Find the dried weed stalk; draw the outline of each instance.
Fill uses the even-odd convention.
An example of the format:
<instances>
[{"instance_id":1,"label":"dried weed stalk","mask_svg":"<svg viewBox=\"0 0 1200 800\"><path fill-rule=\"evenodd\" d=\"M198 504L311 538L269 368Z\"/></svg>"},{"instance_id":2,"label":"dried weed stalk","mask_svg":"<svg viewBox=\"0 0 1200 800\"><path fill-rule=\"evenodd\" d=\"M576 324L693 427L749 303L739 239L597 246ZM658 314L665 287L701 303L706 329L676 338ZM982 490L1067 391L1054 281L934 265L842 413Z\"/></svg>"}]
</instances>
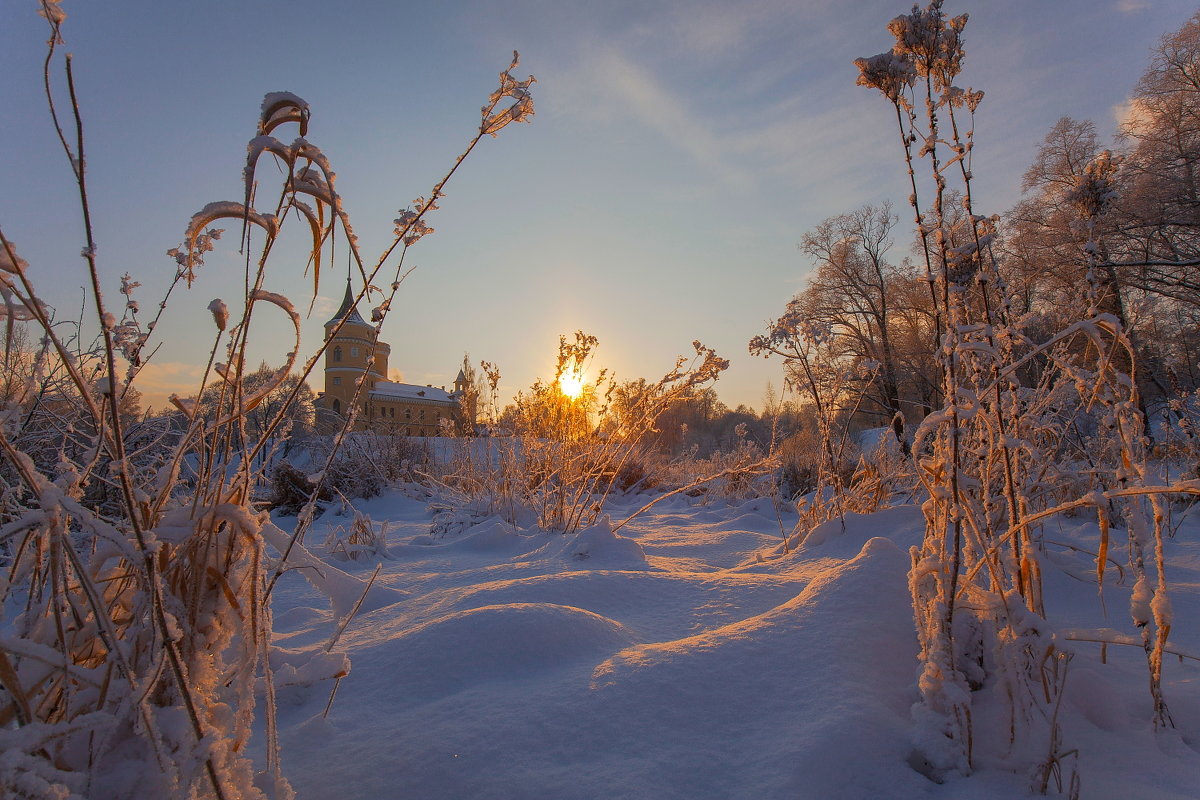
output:
<instances>
[{"instance_id":1,"label":"dried weed stalk","mask_svg":"<svg viewBox=\"0 0 1200 800\"><path fill-rule=\"evenodd\" d=\"M945 16L939 0L889 23L896 45L887 53L857 61L860 85L879 90L894 106L912 192L910 197L939 335L944 406L923 420L914 437L912 456L926 496L924 544L913 550L910 580L921 652L918 717L919 765L933 779L974 767L975 691L996 688L1009 703L1007 725L1013 768L1032 768L1032 788L1045 793L1052 775L1065 790L1078 792L1078 777L1062 775L1068 756L1058 714L1068 657L1045 619L1039 523L1048 516L1092 506L1101 519L1096 578L1102 588L1112 523L1119 518L1129 541L1129 569L1136 579L1131 612L1144 637L1155 725L1171 724L1161 689L1162 657L1171 625L1162 546L1166 497L1200 491L1193 483L1158 484L1146 467L1144 425L1136 389L1133 349L1119 319L1101 308L1105 272L1094 235L1095 223L1112 200L1112 161L1105 155L1087 168L1072 197L1079 216L1078 245L1089 263L1090 305L1081 319L1046 340L1034 341L1009 310L1015 307L992 250L998 219L977 214L972 197L973 117L984 94L955 86L964 59L963 32L968 18ZM1083 415L1099 417L1101 433L1091 444L1090 491L1072 496L1079 480L1055 480L1052 465L1059 461L1063 420ZM1021 369L1037 361L1041 366L1033 385L1023 385ZM958 184L962 209L952 208L949 186ZM933 195L924 211L918 197L924 191ZM918 163L928 166L927 177L918 176Z\"/></svg>"},{"instance_id":2,"label":"dried weed stalk","mask_svg":"<svg viewBox=\"0 0 1200 800\"><path fill-rule=\"evenodd\" d=\"M441 480L444 485L459 495L455 504L482 514L499 514L512 523L568 533L595 523L611 493L638 481L633 476L647 465L646 438L665 411L698 388L714 382L729 363L697 340L693 359L679 358L672 369L656 382L639 384L637 391L618 392L613 375L601 369L593 382L584 383L599 340L580 331L570 340L561 336L553 381L539 381L517 397L513 429L483 440L483 454L476 456L469 447ZM736 474L761 474L767 471L761 458L754 464L721 465L717 474L709 475L658 499ZM499 374L493 365L484 365L494 390Z\"/></svg>"},{"instance_id":3,"label":"dried weed stalk","mask_svg":"<svg viewBox=\"0 0 1200 800\"><path fill-rule=\"evenodd\" d=\"M505 70L470 144L432 193L398 221L393 244L373 267L365 268L327 158L305 138L310 108L291 93L267 94L245 166L244 200L209 204L188 224L171 290L190 283L222 233L211 225L224 218L239 223L247 275L238 302L211 301L215 332L203 380L192 398L172 398L178 414L162 428L139 421L127 412L159 316L144 326L130 297L137 283L125 278L126 309L119 318L105 303L93 235L84 134L69 55L62 70L69 99L66 127L51 85L64 15L55 0L42 0L51 35L45 66L46 94L57 134L75 176L86 243L82 250L100 337L97 346L83 353L37 297L34 268L19 257L12 241L0 231L0 292L6 327L6 365L20 352L30 358L26 379L10 383L1 412L0 547L4 547L0 599L0 793L6 797L146 797L287 798L294 794L281 774L274 716L274 685L268 657L272 624L267 594L286 561L273 559L263 543L268 520L250 502L275 434L287 426L286 409L323 352L300 365L300 315L288 299L268 289L268 259L288 217L302 220L313 237L310 263L316 293L324 254L339 231L365 280L358 297L367 296L393 250L413 244L450 175L480 140L533 113L528 85ZM279 369L256 389L246 387L247 353L256 317L279 312L291 321L295 340ZM296 371L301 378L265 428L249 433L245 416ZM283 183L268 212L251 206L267 194L256 181L256 166L268 152L283 168ZM256 775L246 751L255 710L261 701L266 720L266 771ZM31 351L17 346L22 324L34 327L41 345ZM299 126L300 137L287 146L273 136L283 126ZM206 411L196 400L212 385L218 398ZM302 535L319 492L313 492L297 531ZM378 312L381 321L398 286L398 276Z\"/></svg>"}]
</instances>

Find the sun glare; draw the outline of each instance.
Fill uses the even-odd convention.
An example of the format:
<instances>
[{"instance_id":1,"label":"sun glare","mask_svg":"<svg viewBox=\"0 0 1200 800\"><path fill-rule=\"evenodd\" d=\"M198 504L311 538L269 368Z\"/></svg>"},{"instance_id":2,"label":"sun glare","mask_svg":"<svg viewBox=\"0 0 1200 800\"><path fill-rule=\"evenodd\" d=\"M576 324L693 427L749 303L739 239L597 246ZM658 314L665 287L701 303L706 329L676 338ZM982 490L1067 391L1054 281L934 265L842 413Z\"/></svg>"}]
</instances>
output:
<instances>
[{"instance_id":1,"label":"sun glare","mask_svg":"<svg viewBox=\"0 0 1200 800\"><path fill-rule=\"evenodd\" d=\"M563 395L570 399L574 400L579 398L583 391L584 383L582 376L577 372L573 371L569 371L559 377L559 387Z\"/></svg>"}]
</instances>

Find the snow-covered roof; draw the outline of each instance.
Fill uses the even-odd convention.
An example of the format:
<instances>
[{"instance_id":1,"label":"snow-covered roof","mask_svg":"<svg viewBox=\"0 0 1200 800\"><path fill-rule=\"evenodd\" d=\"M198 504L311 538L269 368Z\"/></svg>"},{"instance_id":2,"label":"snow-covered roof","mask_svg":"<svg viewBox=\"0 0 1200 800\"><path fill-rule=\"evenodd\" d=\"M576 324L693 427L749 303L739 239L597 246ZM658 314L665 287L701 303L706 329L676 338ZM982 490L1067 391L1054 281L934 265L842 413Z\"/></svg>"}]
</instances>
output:
<instances>
[{"instance_id":1,"label":"snow-covered roof","mask_svg":"<svg viewBox=\"0 0 1200 800\"><path fill-rule=\"evenodd\" d=\"M391 399L420 400L451 404L455 399L453 394L438 387L407 384L388 381L378 381L370 393L372 398L382 400Z\"/></svg>"},{"instance_id":2,"label":"snow-covered roof","mask_svg":"<svg viewBox=\"0 0 1200 800\"><path fill-rule=\"evenodd\" d=\"M347 279L346 292L342 304L334 315L326 324L326 326L334 325L344 317L346 317L349 323L367 324L357 311L354 295L352 291L349 279Z\"/></svg>"}]
</instances>

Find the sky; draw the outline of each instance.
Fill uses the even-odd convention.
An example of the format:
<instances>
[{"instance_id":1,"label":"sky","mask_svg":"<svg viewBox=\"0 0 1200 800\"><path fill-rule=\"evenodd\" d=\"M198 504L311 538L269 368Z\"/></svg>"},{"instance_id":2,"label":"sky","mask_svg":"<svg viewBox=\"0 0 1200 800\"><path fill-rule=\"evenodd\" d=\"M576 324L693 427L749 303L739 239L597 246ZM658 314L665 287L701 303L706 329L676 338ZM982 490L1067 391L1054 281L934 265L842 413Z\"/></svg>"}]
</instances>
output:
<instances>
[{"instance_id":1,"label":"sky","mask_svg":"<svg viewBox=\"0 0 1200 800\"><path fill-rule=\"evenodd\" d=\"M780 313L812 267L796 243L822 220L868 203L905 202L908 192L892 109L877 93L855 86L853 59L889 49L888 20L912 7L907 2L787 0L696 2L529 0L430 3L287 0L213 0L203 3L65 1L64 52L71 52L87 141L90 195L107 303L117 305L120 274L132 273L143 310L157 306L175 268L166 251L179 243L190 216L211 201L241 199L241 169L263 94L286 89L309 101L313 113L307 138L329 157L365 254L373 259L389 244L395 213L429 192L470 139L482 105L515 48L522 54L518 75L534 74L535 118L479 146L447 186L441 207L427 220L437 231L411 248L409 275L381 335L393 347L390 364L409 383L449 385L465 354L500 365L502 400L552 373L559 336L581 329L601 340L596 362L625 378L658 378L698 339L732 362L716 388L725 404L761 407L768 382L781 387L781 364L749 356L746 343ZM976 124L976 210L1001 214L1020 198L1020 179L1047 130L1061 115L1093 120L1107 140L1159 37L1180 27L1197 8L1179 0L949 0L948 14L969 13L963 85L986 91ZM0 2L0 226L30 265L30 276L61 319L77 317L85 300L84 235L70 171L54 136L41 85L47 28L33 0ZM174 296L158 332L163 343L137 382L150 406L194 388L216 332L206 308L212 299L239 297L244 263L231 234L208 259L192 289ZM324 273L316 300L304 271L303 231L284 229L288 240L272 256L266 287L308 308L301 355L313 353L345 287L345 261ZM272 319L254 334L251 354L276 365L292 346L281 322ZM892 257L904 257L909 234L902 225ZM275 170L264 160L260 181Z\"/></svg>"}]
</instances>

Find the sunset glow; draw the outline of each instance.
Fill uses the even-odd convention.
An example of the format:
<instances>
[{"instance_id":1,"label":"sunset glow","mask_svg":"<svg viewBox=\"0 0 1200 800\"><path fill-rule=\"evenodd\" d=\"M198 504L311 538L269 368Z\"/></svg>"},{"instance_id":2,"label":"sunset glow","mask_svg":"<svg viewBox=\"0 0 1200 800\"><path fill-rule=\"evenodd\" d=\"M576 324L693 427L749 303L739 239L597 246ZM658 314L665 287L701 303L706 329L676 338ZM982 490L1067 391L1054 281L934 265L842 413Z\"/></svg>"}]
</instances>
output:
<instances>
[{"instance_id":1,"label":"sunset glow","mask_svg":"<svg viewBox=\"0 0 1200 800\"><path fill-rule=\"evenodd\" d=\"M410 256L420 267L407 281L380 336L394 344L421 336L421 347L392 357L411 384L450 385L465 351L501 366L503 403L547 373L541 343L579 325L605 340L606 361L624 377L656 376L697 337L732 362L715 390L727 406L760 407L767 382L782 386L778 364L745 356L746 343L799 287L813 262L796 248L802 236L828 216L889 197L903 206L908 180L889 171L898 146L893 120L855 80L850 60L888 42L872 25L912 2L818 3L562 3L361 4L373 22L366 31L357 15L330 20L321 3L297 0L260 27L239 4L175 4L171 15L138 13L136 4L66 3L70 49L91 82L90 108L121 109L121 118L87 119L88 161L122 180L91 180L92 205L129 206L142 185L159 200L105 221L102 279L112 293L126 267L142 285L133 299L149 309L166 290L175 271L165 252L206 202L243 197L239 166L222 169L232 151L245 160L244 101L256 106L264 93L287 88L311 103L319 125L310 138L331 160L362 246L375 255L387 246L399 208L428 190L458 153L460 114L474 114L515 46L521 50L520 77L533 73L552 97L534 123L478 152L487 180L460 173L446 188L452 201L425 221L440 231L421 240ZM1152 45L1197 10L1184 0L1060 1L1014 0L1010 3L959 3L950 13L970 13L973 80L993 98L1012 97L1011 107L985 101L977 172L981 213L1001 213L1021 199L1021 180L1048 129L1062 116L1093 120L1103 143L1114 133ZM5 46L0 51L7 118L33 121L43 119L42 73L46 36L39 3L5 4ZM77 262L83 242L19 191L0 196L0 220L30 265ZM154 337L156 371L142 387L143 405L163 409L172 393L190 397L208 352L193 337ZM62 147L32 124L0 126L0 152L28 154L10 160L5 185L46 186L39 172L61 167ZM202 302L180 304L171 311L173 328L210 331L207 301L242 283L244 264L227 244L206 264ZM361 76L390 74L397 50L438 77L422 95L420 123ZM345 251L308 286L319 295L312 315L303 315L302 355L311 357L341 299L346 272ZM189 131L186 163L204 165L198 184L178 191L175 135L181 121L166 111L177 97L202 97L216 130ZM291 349L286 319L253 339L251 361L274 363ZM733 235L706 236L706 223L718 201L738 209ZM78 307L77 280L42 286L43 300L59 309ZM174 42L175 67L163 71L156 50L106 47L105 42ZM439 295L474 298L456 310L470 325L449 325ZM498 210L494 186L504 186L521 214L520 226ZM406 160L430 165L426 173L397 171L396 137L403 137ZM351 50L359 55L334 65L297 54ZM313 293L279 282L272 289L307 307ZM346 121L370 110L373 129L397 132L377 137ZM211 88L237 82L237 98ZM1072 69L1093 56L1101 62L1091 70ZM727 313L733 295L745 311Z\"/></svg>"},{"instance_id":2,"label":"sunset glow","mask_svg":"<svg viewBox=\"0 0 1200 800\"><path fill-rule=\"evenodd\" d=\"M584 382L582 375L578 372L574 370L570 370L559 376L559 388L563 395L572 400L578 399L583 392Z\"/></svg>"},{"instance_id":3,"label":"sunset glow","mask_svg":"<svg viewBox=\"0 0 1200 800\"><path fill-rule=\"evenodd\" d=\"M172 3L25 0L0 7L0 143L7 189L0 193L0 422L0 798L125 797L377 800L399 794L428 798L893 798L1200 798L1200 513L1200 295L1200 0L775 0L354 2Z\"/></svg>"}]
</instances>

